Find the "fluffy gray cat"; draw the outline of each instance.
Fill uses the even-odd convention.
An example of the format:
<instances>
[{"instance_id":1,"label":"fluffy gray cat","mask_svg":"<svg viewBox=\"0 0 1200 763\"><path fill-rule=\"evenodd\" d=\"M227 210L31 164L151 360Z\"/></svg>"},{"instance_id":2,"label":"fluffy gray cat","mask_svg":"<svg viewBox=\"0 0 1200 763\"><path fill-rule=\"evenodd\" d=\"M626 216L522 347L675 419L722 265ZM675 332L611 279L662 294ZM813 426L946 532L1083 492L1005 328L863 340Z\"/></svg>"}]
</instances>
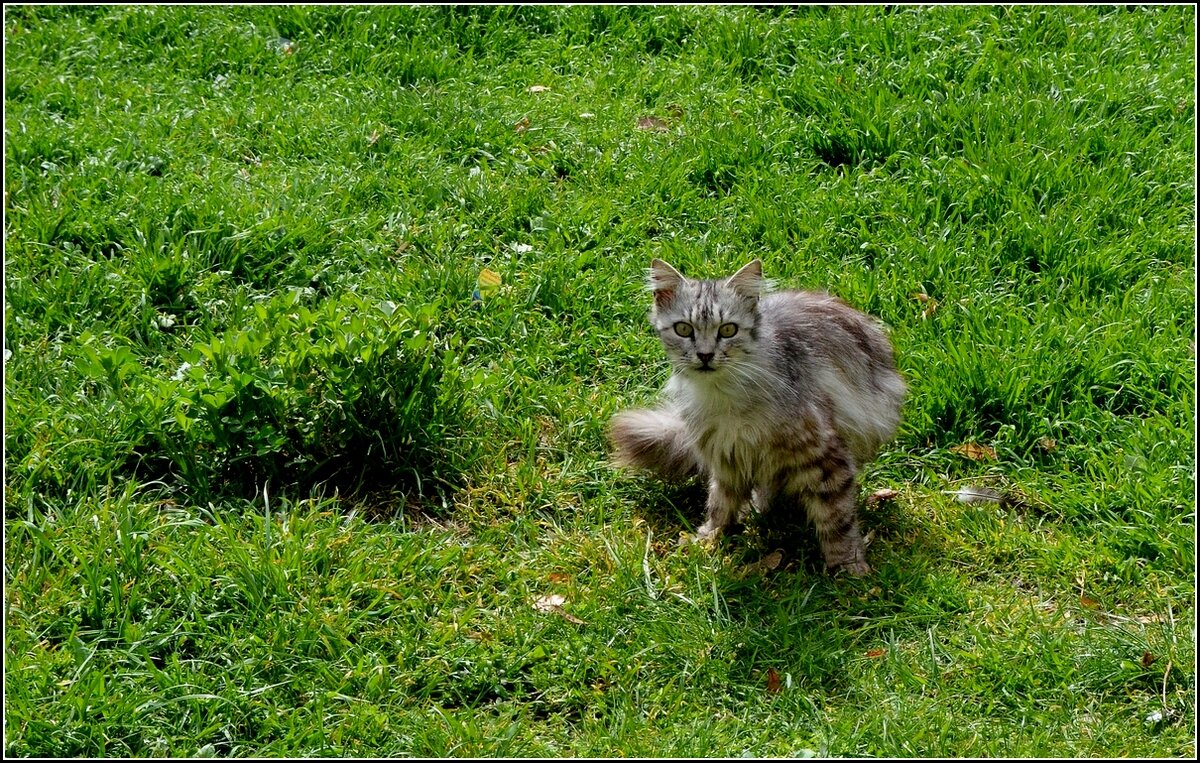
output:
<instances>
[{"instance_id":1,"label":"fluffy gray cat","mask_svg":"<svg viewBox=\"0 0 1200 763\"><path fill-rule=\"evenodd\" d=\"M895 432L906 387L897 371L888 337L873 320L828 294L787 290L767 294L760 261L753 261L725 280L691 280L662 260L654 259L649 270L653 304L649 317L674 368L658 408L621 411L613 418L609 433L618 465L648 469L670 480L701 474L709 483L706 519L696 532L700 539L714 538L752 507L761 511L773 506L804 507L817 532L827 569L859 576L870 572L855 506L857 472Z\"/></svg>"}]
</instances>

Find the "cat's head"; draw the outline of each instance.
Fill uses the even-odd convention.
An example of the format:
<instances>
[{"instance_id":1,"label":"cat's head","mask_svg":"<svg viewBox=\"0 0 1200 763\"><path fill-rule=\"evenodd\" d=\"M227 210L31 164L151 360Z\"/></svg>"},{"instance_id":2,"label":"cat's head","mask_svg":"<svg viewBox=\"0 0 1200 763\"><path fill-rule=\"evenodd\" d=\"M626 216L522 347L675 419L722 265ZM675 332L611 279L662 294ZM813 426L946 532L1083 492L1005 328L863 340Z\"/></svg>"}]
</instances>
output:
<instances>
[{"instance_id":1,"label":"cat's head","mask_svg":"<svg viewBox=\"0 0 1200 763\"><path fill-rule=\"evenodd\" d=\"M715 280L690 280L666 262L654 258L649 271L649 283L653 296L653 306L649 316L675 369L689 376L718 378L729 373L728 369L753 357L756 351L759 317L758 302L765 285L759 260L752 261L731 277Z\"/></svg>"}]
</instances>

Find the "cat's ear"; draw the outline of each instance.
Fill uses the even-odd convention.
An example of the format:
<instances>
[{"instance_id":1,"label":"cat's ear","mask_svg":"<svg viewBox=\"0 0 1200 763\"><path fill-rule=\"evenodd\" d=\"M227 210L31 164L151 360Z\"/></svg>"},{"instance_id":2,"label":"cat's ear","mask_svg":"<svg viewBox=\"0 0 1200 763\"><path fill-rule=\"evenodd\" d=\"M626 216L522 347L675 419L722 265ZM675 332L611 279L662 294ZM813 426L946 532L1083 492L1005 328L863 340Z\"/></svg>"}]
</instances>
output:
<instances>
[{"instance_id":1,"label":"cat's ear","mask_svg":"<svg viewBox=\"0 0 1200 763\"><path fill-rule=\"evenodd\" d=\"M726 285L740 295L749 298L755 298L759 297L764 287L764 282L762 274L762 264L758 258L743 267L726 281Z\"/></svg>"},{"instance_id":2,"label":"cat's ear","mask_svg":"<svg viewBox=\"0 0 1200 763\"><path fill-rule=\"evenodd\" d=\"M649 272L649 286L653 294L656 308L665 308L673 302L683 283L685 277L665 261L656 258L651 261Z\"/></svg>"}]
</instances>

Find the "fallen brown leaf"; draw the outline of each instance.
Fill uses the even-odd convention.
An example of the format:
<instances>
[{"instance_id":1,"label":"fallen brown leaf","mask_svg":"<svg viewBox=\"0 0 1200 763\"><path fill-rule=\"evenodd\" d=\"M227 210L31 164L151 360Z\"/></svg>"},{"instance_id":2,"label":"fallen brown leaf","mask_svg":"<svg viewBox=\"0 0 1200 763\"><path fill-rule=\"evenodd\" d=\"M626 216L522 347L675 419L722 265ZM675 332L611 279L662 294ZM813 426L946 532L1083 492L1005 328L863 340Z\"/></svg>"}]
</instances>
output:
<instances>
[{"instance_id":1,"label":"fallen brown leaf","mask_svg":"<svg viewBox=\"0 0 1200 763\"><path fill-rule=\"evenodd\" d=\"M530 119L527 117L522 117L519 121L514 124L514 130L518 133L522 133L528 130L531 125Z\"/></svg>"},{"instance_id":2,"label":"fallen brown leaf","mask_svg":"<svg viewBox=\"0 0 1200 763\"><path fill-rule=\"evenodd\" d=\"M887 488L882 488L874 492L866 498L867 505L874 505L882 502L894 500L900 494L898 490Z\"/></svg>"},{"instance_id":3,"label":"fallen brown leaf","mask_svg":"<svg viewBox=\"0 0 1200 763\"><path fill-rule=\"evenodd\" d=\"M542 612L552 612L575 624L582 625L586 624L584 621L565 611L561 606L566 602L566 598L559 594L548 594L535 599L534 608Z\"/></svg>"},{"instance_id":4,"label":"fallen brown leaf","mask_svg":"<svg viewBox=\"0 0 1200 763\"><path fill-rule=\"evenodd\" d=\"M560 594L550 594L539 597L535 602L534 607L539 611L551 611L565 603L566 599Z\"/></svg>"},{"instance_id":5,"label":"fallen brown leaf","mask_svg":"<svg viewBox=\"0 0 1200 763\"><path fill-rule=\"evenodd\" d=\"M567 583L571 582L571 576L565 573L555 572L549 575L550 582L555 583Z\"/></svg>"},{"instance_id":6,"label":"fallen brown leaf","mask_svg":"<svg viewBox=\"0 0 1200 763\"><path fill-rule=\"evenodd\" d=\"M782 690L782 682L777 672L774 668L769 668L767 674L767 693L780 693Z\"/></svg>"},{"instance_id":7,"label":"fallen brown leaf","mask_svg":"<svg viewBox=\"0 0 1200 763\"><path fill-rule=\"evenodd\" d=\"M782 560L782 551L775 550L756 562L745 565L741 568L742 573L747 575L763 573L778 568Z\"/></svg>"},{"instance_id":8,"label":"fallen brown leaf","mask_svg":"<svg viewBox=\"0 0 1200 763\"><path fill-rule=\"evenodd\" d=\"M1047 452L1053 452L1057 446L1056 440L1049 438L1040 438L1038 441L1038 445Z\"/></svg>"},{"instance_id":9,"label":"fallen brown leaf","mask_svg":"<svg viewBox=\"0 0 1200 763\"><path fill-rule=\"evenodd\" d=\"M989 446L977 444L978 443L971 442L960 445L952 446L950 451L964 456L974 461L985 460L996 460L996 455L995 450Z\"/></svg>"},{"instance_id":10,"label":"fallen brown leaf","mask_svg":"<svg viewBox=\"0 0 1200 763\"><path fill-rule=\"evenodd\" d=\"M1141 659L1141 663L1144 668L1148 668L1158 659L1152 653L1148 651L1144 651Z\"/></svg>"},{"instance_id":11,"label":"fallen brown leaf","mask_svg":"<svg viewBox=\"0 0 1200 763\"><path fill-rule=\"evenodd\" d=\"M880 648L874 648L867 651L865 655L866 657L874 659L884 656L886 653L886 649Z\"/></svg>"},{"instance_id":12,"label":"fallen brown leaf","mask_svg":"<svg viewBox=\"0 0 1200 763\"><path fill-rule=\"evenodd\" d=\"M1086 595L1080 595L1080 604L1086 608L1091 609L1096 609L1102 606L1100 602Z\"/></svg>"}]
</instances>

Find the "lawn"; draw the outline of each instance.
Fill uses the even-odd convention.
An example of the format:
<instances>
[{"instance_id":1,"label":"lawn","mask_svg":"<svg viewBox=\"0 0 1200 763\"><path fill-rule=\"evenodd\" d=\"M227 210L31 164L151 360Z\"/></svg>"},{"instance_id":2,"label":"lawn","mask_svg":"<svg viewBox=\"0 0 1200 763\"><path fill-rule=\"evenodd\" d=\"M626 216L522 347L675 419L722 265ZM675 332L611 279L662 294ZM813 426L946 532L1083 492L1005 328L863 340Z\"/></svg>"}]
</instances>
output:
<instances>
[{"instance_id":1,"label":"lawn","mask_svg":"<svg viewBox=\"0 0 1200 763\"><path fill-rule=\"evenodd\" d=\"M5 755L16 756L870 756L1193 757L1195 751L1195 173L1196 15L1194 7L597 7L363 7L5 6L5 612ZM781 286L826 289L886 323L910 390L899 435L863 473L861 499L871 576L827 576L811 531L791 517L760 521L711 548L678 543L701 519L705 491L612 469L603 432L613 412L653 400L669 369L646 319L645 269L658 256L696 277L728 274L755 257Z\"/></svg>"}]
</instances>

